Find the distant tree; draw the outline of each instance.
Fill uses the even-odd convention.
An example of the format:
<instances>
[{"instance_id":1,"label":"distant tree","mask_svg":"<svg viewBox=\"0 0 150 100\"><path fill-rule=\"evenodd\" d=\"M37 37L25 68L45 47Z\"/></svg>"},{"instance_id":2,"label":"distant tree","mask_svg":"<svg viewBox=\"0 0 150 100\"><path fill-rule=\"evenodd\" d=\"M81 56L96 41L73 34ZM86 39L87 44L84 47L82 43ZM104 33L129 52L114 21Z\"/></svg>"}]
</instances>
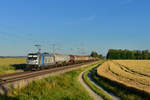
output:
<instances>
[{"instance_id":1,"label":"distant tree","mask_svg":"<svg viewBox=\"0 0 150 100\"><path fill-rule=\"evenodd\" d=\"M135 58L138 59L142 59L142 52L139 50L135 50Z\"/></svg>"},{"instance_id":2,"label":"distant tree","mask_svg":"<svg viewBox=\"0 0 150 100\"><path fill-rule=\"evenodd\" d=\"M98 53L94 51L92 51L91 56L92 57L99 57Z\"/></svg>"},{"instance_id":3,"label":"distant tree","mask_svg":"<svg viewBox=\"0 0 150 100\"><path fill-rule=\"evenodd\" d=\"M150 59L150 52L147 50L142 50L144 51L138 50L126 50L128 49L123 50L119 49L120 50L113 49L109 49L109 50L106 57L108 58L106 59Z\"/></svg>"},{"instance_id":4,"label":"distant tree","mask_svg":"<svg viewBox=\"0 0 150 100\"><path fill-rule=\"evenodd\" d=\"M98 54L96 51L92 51L90 56L92 57L96 57L99 58L104 59L104 56L102 54Z\"/></svg>"},{"instance_id":5,"label":"distant tree","mask_svg":"<svg viewBox=\"0 0 150 100\"><path fill-rule=\"evenodd\" d=\"M133 54L136 52L132 51L131 52L131 59L136 59L135 55Z\"/></svg>"},{"instance_id":6,"label":"distant tree","mask_svg":"<svg viewBox=\"0 0 150 100\"><path fill-rule=\"evenodd\" d=\"M106 59L104 58L106 57L101 54L99 54L99 58L102 59Z\"/></svg>"},{"instance_id":7,"label":"distant tree","mask_svg":"<svg viewBox=\"0 0 150 100\"><path fill-rule=\"evenodd\" d=\"M150 54L148 50L143 50L142 53L142 59L148 59Z\"/></svg>"}]
</instances>

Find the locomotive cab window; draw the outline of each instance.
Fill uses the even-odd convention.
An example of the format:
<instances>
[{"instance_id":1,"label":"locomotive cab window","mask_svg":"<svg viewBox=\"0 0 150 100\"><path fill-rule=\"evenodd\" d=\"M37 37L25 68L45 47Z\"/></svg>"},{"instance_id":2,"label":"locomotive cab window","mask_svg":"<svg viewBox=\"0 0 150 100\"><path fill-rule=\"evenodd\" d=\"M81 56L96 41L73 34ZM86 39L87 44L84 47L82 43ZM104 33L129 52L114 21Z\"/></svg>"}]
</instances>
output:
<instances>
[{"instance_id":1,"label":"locomotive cab window","mask_svg":"<svg viewBox=\"0 0 150 100\"><path fill-rule=\"evenodd\" d=\"M28 60L37 60L37 57L28 57Z\"/></svg>"},{"instance_id":2,"label":"locomotive cab window","mask_svg":"<svg viewBox=\"0 0 150 100\"><path fill-rule=\"evenodd\" d=\"M37 60L37 56L35 56L29 55L28 58L28 60Z\"/></svg>"}]
</instances>

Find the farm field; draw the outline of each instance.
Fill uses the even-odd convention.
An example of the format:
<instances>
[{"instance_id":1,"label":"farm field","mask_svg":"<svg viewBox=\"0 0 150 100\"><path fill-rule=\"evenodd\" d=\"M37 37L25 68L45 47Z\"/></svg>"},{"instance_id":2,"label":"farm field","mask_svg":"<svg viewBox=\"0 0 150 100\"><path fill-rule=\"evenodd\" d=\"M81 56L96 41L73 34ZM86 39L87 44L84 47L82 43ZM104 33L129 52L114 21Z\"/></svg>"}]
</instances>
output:
<instances>
[{"instance_id":1,"label":"farm field","mask_svg":"<svg viewBox=\"0 0 150 100\"><path fill-rule=\"evenodd\" d=\"M21 70L25 67L26 59L24 58L0 58L0 75L9 73L20 72L24 70Z\"/></svg>"},{"instance_id":2,"label":"farm field","mask_svg":"<svg viewBox=\"0 0 150 100\"><path fill-rule=\"evenodd\" d=\"M0 96L0 100L2 99L7 100L7 99L16 100L93 100L93 99L85 89L81 85L78 80L78 78L79 74L87 68L97 65L97 63L93 64L91 64L85 67L78 69L62 74L53 76L48 76L50 77L39 80L35 81L31 83L25 87L21 89L16 89L11 91L13 92L10 92L9 96Z\"/></svg>"},{"instance_id":3,"label":"farm field","mask_svg":"<svg viewBox=\"0 0 150 100\"><path fill-rule=\"evenodd\" d=\"M111 80L116 81L125 85L129 87L133 87L140 90L144 91L148 93L150 93L150 61L148 60L115 60L111 61L107 61L99 67L98 67L97 71L98 75L105 77Z\"/></svg>"}]
</instances>

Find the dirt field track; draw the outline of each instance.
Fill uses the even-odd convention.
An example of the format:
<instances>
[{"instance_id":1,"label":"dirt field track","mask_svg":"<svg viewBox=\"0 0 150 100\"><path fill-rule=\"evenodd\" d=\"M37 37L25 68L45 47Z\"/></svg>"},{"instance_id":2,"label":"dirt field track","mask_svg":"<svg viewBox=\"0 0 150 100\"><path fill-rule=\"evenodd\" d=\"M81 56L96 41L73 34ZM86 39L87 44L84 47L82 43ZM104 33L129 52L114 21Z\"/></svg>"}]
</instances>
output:
<instances>
[{"instance_id":1,"label":"dirt field track","mask_svg":"<svg viewBox=\"0 0 150 100\"><path fill-rule=\"evenodd\" d=\"M97 73L101 76L105 77L111 80L114 80L127 86L136 88L137 89L141 89L139 90L145 91L149 93L150 93L150 60L114 60L112 61L108 61L106 62L98 68Z\"/></svg>"}]
</instances>

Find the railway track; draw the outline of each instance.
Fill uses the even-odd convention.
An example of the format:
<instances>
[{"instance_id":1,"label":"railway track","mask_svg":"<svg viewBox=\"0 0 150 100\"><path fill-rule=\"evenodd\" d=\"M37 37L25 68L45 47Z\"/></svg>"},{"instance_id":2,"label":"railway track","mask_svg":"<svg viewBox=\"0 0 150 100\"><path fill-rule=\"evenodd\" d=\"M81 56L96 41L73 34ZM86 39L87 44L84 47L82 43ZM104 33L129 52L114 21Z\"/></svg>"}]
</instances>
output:
<instances>
[{"instance_id":1,"label":"railway track","mask_svg":"<svg viewBox=\"0 0 150 100\"><path fill-rule=\"evenodd\" d=\"M18 73L8 75L4 76L0 76L0 86L5 84L14 82L27 79L40 76L43 75L49 74L50 73L59 71L67 69L72 68L79 66L80 66L91 63L92 62L85 62L87 63L83 63L71 65L60 67L48 69L46 69L38 71L30 71Z\"/></svg>"}]
</instances>

